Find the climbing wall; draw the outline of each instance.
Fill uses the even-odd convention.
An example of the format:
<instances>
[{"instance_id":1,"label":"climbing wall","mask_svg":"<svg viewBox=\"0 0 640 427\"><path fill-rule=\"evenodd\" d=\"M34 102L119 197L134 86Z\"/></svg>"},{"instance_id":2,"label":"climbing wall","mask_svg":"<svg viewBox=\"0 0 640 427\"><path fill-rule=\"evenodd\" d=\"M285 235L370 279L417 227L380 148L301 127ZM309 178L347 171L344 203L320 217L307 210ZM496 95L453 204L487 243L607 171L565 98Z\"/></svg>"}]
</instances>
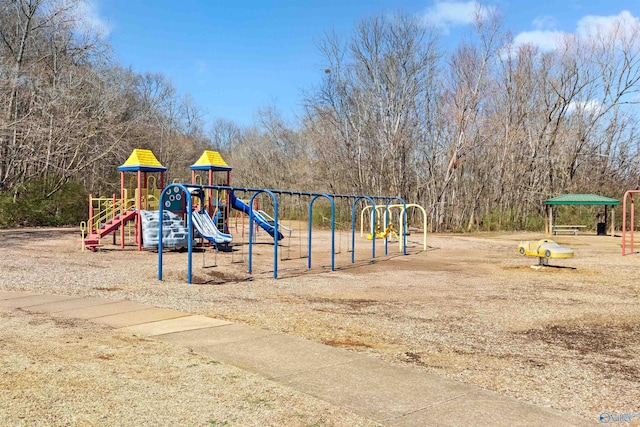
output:
<instances>
[{"instance_id":1,"label":"climbing wall","mask_svg":"<svg viewBox=\"0 0 640 427\"><path fill-rule=\"evenodd\" d=\"M175 248L188 247L188 230L183 221L179 216L169 211L163 211L163 247ZM158 248L159 211L150 211L140 210L142 225L143 247L148 248Z\"/></svg>"}]
</instances>

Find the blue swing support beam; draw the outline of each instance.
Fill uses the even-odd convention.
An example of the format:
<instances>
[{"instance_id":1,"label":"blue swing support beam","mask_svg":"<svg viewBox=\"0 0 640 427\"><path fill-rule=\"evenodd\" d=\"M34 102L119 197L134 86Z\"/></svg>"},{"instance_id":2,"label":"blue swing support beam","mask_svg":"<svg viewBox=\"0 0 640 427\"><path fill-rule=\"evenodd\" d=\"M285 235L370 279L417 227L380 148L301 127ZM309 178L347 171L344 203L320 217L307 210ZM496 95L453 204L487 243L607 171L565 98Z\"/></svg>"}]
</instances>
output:
<instances>
[{"instance_id":1,"label":"blue swing support beam","mask_svg":"<svg viewBox=\"0 0 640 427\"><path fill-rule=\"evenodd\" d=\"M406 203L400 197L317 193L267 189L178 183L172 183L163 189L160 199L162 202L166 193L170 192L172 188L177 187L186 195L185 207L187 216L188 242L187 282L191 285L193 277L192 273L193 233L193 204L192 197L199 197L203 205L204 189L232 192L252 193L249 204L249 224L248 273L252 274L253 264L253 245L254 221L253 208L256 197L262 194L270 196L274 208L273 223L274 221L273 278L278 279L278 238L280 231L278 200L277 194L304 196L310 197L308 208L308 253L307 268L311 270L312 260L313 213L314 202L321 197L325 199L331 204L331 270L335 272L335 198L353 200L351 208L351 263L355 263L355 238L356 208L359 202L366 200L372 205L372 221L376 223L376 199L385 201L387 211L391 201L399 201L404 205L403 216L404 230L407 229ZM163 281L163 223L162 219L159 223L158 260L158 280ZM376 236L374 232L372 237L371 258L376 258ZM406 233L403 233L403 255L407 256ZM163 218L164 206L161 202L159 210L159 217ZM388 256L388 238L385 239L384 253ZM385 228L388 227L389 217L385 214Z\"/></svg>"},{"instance_id":2,"label":"blue swing support beam","mask_svg":"<svg viewBox=\"0 0 640 427\"><path fill-rule=\"evenodd\" d=\"M331 205L331 271L335 271L335 202L333 197L328 194L314 194L309 201L308 216L308 254L307 265L308 269L311 269L312 263L312 243L313 209L313 204L318 198L323 197L329 201Z\"/></svg>"}]
</instances>

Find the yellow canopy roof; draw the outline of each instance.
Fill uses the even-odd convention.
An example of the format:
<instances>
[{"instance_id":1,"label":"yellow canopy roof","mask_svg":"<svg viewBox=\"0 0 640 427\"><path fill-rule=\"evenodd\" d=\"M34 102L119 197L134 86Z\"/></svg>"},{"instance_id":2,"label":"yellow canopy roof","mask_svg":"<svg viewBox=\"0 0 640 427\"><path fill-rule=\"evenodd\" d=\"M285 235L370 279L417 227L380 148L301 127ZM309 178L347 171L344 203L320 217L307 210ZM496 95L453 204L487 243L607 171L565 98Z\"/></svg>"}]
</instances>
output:
<instances>
[{"instance_id":1,"label":"yellow canopy roof","mask_svg":"<svg viewBox=\"0 0 640 427\"><path fill-rule=\"evenodd\" d=\"M219 152L211 150L205 150L196 163L191 166L191 170L231 170L232 168L226 163L222 157Z\"/></svg>"},{"instance_id":2,"label":"yellow canopy roof","mask_svg":"<svg viewBox=\"0 0 640 427\"><path fill-rule=\"evenodd\" d=\"M118 168L119 171L137 171L139 170L147 172L162 172L167 170L157 159L151 150L145 149L134 149L133 151L125 163Z\"/></svg>"},{"instance_id":3,"label":"yellow canopy roof","mask_svg":"<svg viewBox=\"0 0 640 427\"><path fill-rule=\"evenodd\" d=\"M149 166L162 167L161 163L157 159L151 150L145 149L134 149L133 151L127 160L122 166Z\"/></svg>"}]
</instances>

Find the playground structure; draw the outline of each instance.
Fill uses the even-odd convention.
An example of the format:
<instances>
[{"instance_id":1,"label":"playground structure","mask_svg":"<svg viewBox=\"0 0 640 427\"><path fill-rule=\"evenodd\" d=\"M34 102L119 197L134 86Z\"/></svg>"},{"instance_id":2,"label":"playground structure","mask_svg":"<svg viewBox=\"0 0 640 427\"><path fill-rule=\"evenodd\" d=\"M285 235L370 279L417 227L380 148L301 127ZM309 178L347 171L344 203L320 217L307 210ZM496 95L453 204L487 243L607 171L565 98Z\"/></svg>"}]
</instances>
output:
<instances>
[{"instance_id":1,"label":"playground structure","mask_svg":"<svg viewBox=\"0 0 640 427\"><path fill-rule=\"evenodd\" d=\"M634 236L635 224L635 206L634 195L640 193L640 190L628 190L625 194L623 200L623 210L622 233L622 256L630 255L635 253L634 246L634 242L635 234ZM627 222L627 213L629 213L629 222ZM628 231L629 235L626 235Z\"/></svg>"},{"instance_id":2,"label":"playground structure","mask_svg":"<svg viewBox=\"0 0 640 427\"><path fill-rule=\"evenodd\" d=\"M164 186L166 168L161 165L151 150L135 149L124 164L118 168L121 178L120 199L114 195L109 198L96 198L89 194L89 213L87 223L81 225L83 235L81 247L95 251L100 244L100 240L112 233L114 245L116 242L116 231L120 231L121 248L124 249L127 227L133 224L133 229L129 228L129 235L133 234L133 239L137 246L138 250L142 250L142 223L140 214L141 210L158 210L160 191ZM129 187L125 187L126 181L125 176L126 172L133 172L137 174L131 177ZM160 173L160 189L156 187L156 178L149 173ZM136 185L132 185L135 179ZM88 236L84 235L87 230Z\"/></svg>"},{"instance_id":3,"label":"playground structure","mask_svg":"<svg viewBox=\"0 0 640 427\"><path fill-rule=\"evenodd\" d=\"M88 222L80 227L89 234L83 238L83 247L96 251L101 240L112 234L114 246L120 235L120 247L124 249L126 240L134 242L139 249L158 249L158 279L162 280L163 249L183 247L188 250L188 266L187 281L192 284L192 256L196 239L201 238L216 250L226 247L233 255L233 246L244 246L245 218L248 218L248 258L247 262L248 272L252 274L254 246L259 232L263 230L269 235L273 251L273 277L278 278L279 250L285 240L291 241L293 228L285 226L281 221L282 207L289 218L294 214L292 204L283 206L281 198L298 199L298 218L306 216L306 254L299 256L306 259L307 269L312 267L314 207L318 199L323 200L324 207L331 210L330 218L326 218L326 211L322 211L322 221L330 221L331 237L331 271L336 269L336 231L341 245L342 234L349 222L345 211L350 210L351 239L347 244L347 251L351 253L351 263L355 263L355 232L358 217L356 213L362 204L369 206L372 224L380 223L379 218L383 218L389 230L383 235L371 236L371 258L376 258L376 241L384 240L384 254L389 254L388 239L395 234L402 254L407 256L407 208L421 208L425 224L423 248L426 248L426 215L423 208L405 202L398 197L316 193L229 186L231 169L217 152L206 150L191 168L191 183L173 183L165 186L165 168L158 161L150 150L136 149L124 164L118 168L121 174L121 194L119 199L114 195L110 198L90 198ZM391 233L390 213L394 211L400 234ZM136 176L130 178L129 188L125 188L126 172L136 172ZM339 211L341 223L337 224L336 204L346 209ZM232 208L236 212L234 228L231 213ZM301 243L304 227L297 234ZM242 237L242 243L234 242L234 237ZM307 200L305 210L302 202L303 198ZM265 204L265 208L259 209L259 203ZM242 221L239 233L237 221ZM237 196L241 192L245 199ZM202 242L201 251L206 248Z\"/></svg>"}]
</instances>

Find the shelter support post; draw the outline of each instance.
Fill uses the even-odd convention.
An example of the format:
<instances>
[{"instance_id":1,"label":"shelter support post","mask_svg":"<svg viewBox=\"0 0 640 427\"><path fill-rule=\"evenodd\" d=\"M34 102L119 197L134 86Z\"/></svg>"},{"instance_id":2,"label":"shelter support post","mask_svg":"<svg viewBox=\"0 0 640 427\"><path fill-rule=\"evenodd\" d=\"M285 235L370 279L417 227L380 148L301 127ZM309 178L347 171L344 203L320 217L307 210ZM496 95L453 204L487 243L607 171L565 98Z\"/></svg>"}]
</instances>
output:
<instances>
[{"instance_id":1,"label":"shelter support post","mask_svg":"<svg viewBox=\"0 0 640 427\"><path fill-rule=\"evenodd\" d=\"M610 235L613 237L615 237L615 209L616 208L612 207L611 212L611 220Z\"/></svg>"}]
</instances>

